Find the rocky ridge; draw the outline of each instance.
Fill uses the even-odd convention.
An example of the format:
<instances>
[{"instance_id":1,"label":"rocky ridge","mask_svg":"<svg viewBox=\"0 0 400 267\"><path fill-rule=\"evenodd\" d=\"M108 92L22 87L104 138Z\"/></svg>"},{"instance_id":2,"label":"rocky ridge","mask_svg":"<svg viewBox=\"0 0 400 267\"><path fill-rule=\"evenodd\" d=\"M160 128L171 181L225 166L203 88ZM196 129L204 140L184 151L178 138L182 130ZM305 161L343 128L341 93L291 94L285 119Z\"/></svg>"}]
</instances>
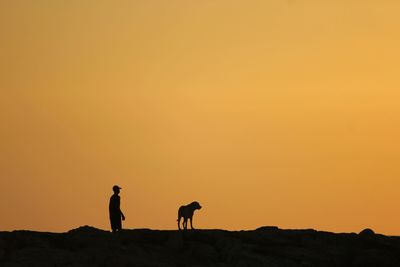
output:
<instances>
[{"instance_id":1,"label":"rocky ridge","mask_svg":"<svg viewBox=\"0 0 400 267\"><path fill-rule=\"evenodd\" d=\"M352 266L356 267L381 266L400 266L400 237L394 237L375 234L371 229L366 229L358 234L352 233L334 233L311 230L283 230L276 227L263 227L250 231L200 230L179 231L142 229L128 230L115 234L88 226L84 226L65 233L53 233L26 231L0 232L0 267L11 267L18 266L43 267L68 266L72 267L85 266L174 266L178 267L191 266L319 266L327 267L332 266Z\"/></svg>"}]
</instances>

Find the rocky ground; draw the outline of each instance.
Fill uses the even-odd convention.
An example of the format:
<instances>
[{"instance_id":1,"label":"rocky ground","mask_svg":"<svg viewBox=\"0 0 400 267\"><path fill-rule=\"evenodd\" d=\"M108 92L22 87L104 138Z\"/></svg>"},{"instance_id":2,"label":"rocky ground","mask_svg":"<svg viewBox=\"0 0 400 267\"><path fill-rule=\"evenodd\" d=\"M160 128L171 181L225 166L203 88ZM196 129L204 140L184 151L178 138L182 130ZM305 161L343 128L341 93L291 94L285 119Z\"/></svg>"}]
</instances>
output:
<instances>
[{"instance_id":1,"label":"rocky ground","mask_svg":"<svg viewBox=\"0 0 400 267\"><path fill-rule=\"evenodd\" d=\"M131 230L126 230L118 234L114 234L86 226L63 233L50 233L26 231L0 232L0 267L22 266L37 267L76 266L215 266L321 266L325 267L334 266L358 266L362 267L375 266L400 266L400 237L392 237L375 234L372 230L365 230L360 233L340 234L310 230L282 230L275 227L262 227L253 231L196 230L190 231L163 231L143 229Z\"/></svg>"}]
</instances>

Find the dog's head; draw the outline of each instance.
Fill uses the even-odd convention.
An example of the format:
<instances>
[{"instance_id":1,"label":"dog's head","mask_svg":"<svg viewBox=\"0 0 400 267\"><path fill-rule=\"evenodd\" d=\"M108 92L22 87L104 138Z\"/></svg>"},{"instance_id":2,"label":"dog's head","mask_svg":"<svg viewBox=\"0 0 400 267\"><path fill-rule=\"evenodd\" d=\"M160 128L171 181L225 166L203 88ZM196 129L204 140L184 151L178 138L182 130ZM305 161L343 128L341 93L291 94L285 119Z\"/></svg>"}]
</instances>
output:
<instances>
[{"instance_id":1,"label":"dog's head","mask_svg":"<svg viewBox=\"0 0 400 267\"><path fill-rule=\"evenodd\" d=\"M189 205L191 206L193 210L200 209L202 208L200 204L196 201L194 202L193 202Z\"/></svg>"}]
</instances>

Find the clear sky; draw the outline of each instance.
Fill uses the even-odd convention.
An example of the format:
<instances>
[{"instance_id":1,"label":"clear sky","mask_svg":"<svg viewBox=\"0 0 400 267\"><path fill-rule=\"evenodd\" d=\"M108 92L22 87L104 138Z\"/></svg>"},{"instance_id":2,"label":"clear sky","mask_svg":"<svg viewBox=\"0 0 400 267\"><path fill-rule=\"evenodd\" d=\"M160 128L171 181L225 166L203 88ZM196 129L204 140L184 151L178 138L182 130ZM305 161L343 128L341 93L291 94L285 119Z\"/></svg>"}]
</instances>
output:
<instances>
[{"instance_id":1,"label":"clear sky","mask_svg":"<svg viewBox=\"0 0 400 267\"><path fill-rule=\"evenodd\" d=\"M0 6L0 230L28 229L46 231L65 231L85 224L109 230L108 203L114 183L121 186L122 209L127 217L125 228L175 229L178 206L198 200L204 208L195 215L194 225L200 228L251 229L265 225L275 225L284 228L310 228L339 232L357 232L368 227L385 234L400 235L400 104L400 2L387 0L346 1L278 0L241 1L229 0L58 1L48 0L25 1L3 0Z\"/></svg>"}]
</instances>

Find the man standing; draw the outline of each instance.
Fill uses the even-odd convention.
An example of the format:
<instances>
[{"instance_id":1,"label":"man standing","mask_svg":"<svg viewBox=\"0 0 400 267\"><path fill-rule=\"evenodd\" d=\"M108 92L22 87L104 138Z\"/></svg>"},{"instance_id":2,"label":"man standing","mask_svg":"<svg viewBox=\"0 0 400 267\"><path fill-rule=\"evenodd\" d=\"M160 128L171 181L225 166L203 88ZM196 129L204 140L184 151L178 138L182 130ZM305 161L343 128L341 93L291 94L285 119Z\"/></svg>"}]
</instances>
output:
<instances>
[{"instance_id":1,"label":"man standing","mask_svg":"<svg viewBox=\"0 0 400 267\"><path fill-rule=\"evenodd\" d=\"M120 209L120 198L119 194L121 189L119 186L115 185L114 187L113 185L113 190L114 194L111 196L109 204L109 213L112 231L114 233L121 230L122 228L122 224L121 219L125 221L125 217L124 215Z\"/></svg>"}]
</instances>

